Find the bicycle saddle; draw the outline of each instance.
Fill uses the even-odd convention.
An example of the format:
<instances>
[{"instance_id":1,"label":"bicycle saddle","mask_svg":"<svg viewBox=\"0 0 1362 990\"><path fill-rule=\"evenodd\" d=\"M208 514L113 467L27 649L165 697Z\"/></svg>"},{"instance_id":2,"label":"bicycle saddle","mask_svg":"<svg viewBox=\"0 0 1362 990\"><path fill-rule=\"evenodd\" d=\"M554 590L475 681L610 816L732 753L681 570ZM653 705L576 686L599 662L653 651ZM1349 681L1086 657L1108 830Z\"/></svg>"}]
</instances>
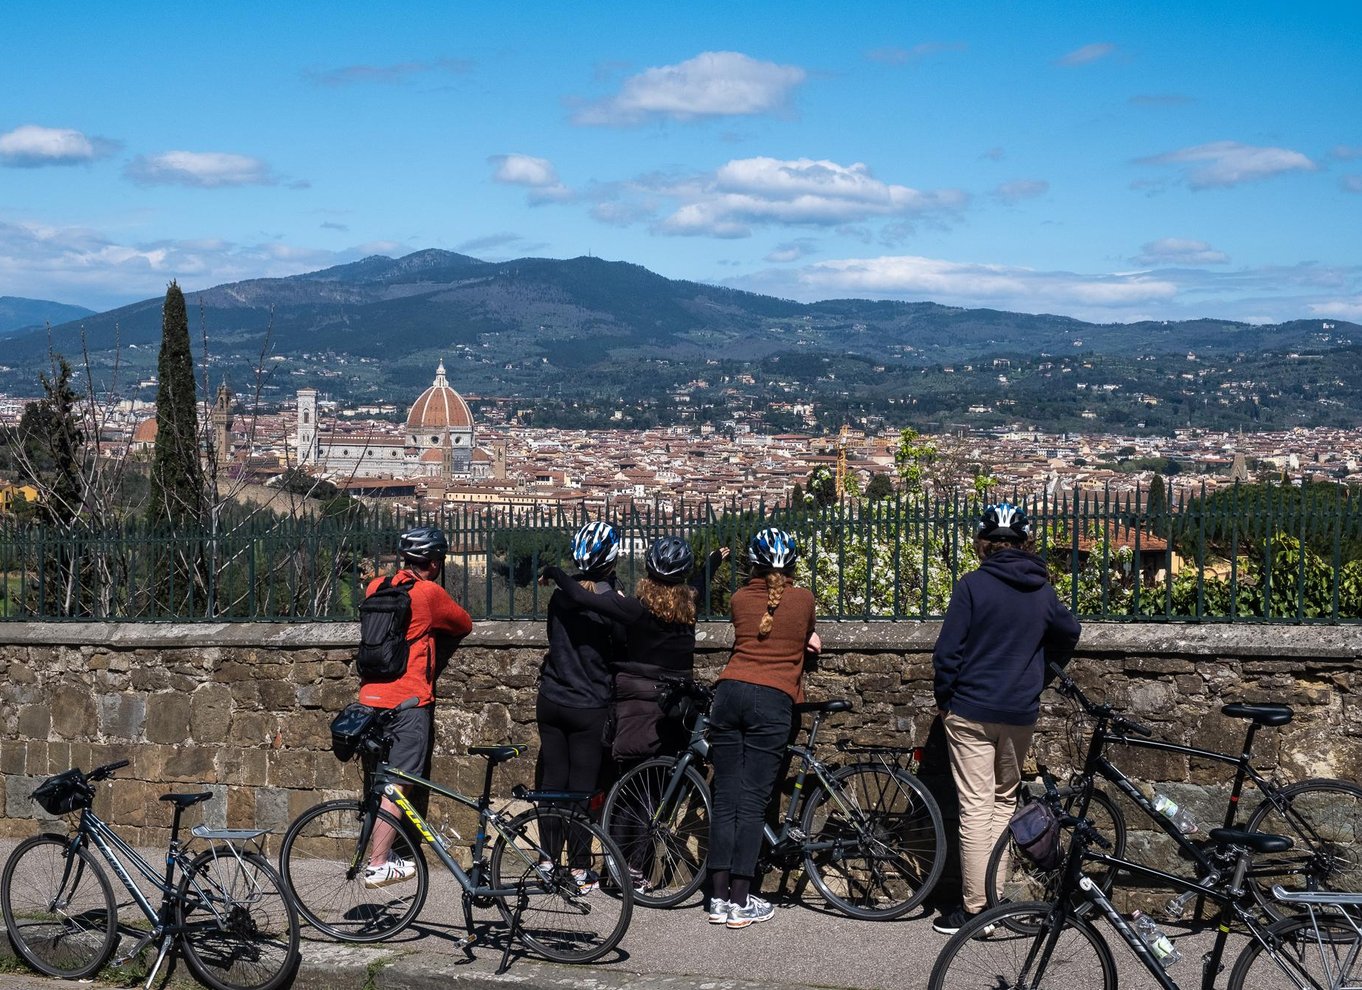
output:
<instances>
[{"instance_id":1,"label":"bicycle saddle","mask_svg":"<svg viewBox=\"0 0 1362 990\"><path fill-rule=\"evenodd\" d=\"M1282 704L1260 703L1256 704L1246 703L1233 703L1222 706L1221 712L1226 716L1249 719L1260 725L1269 726L1278 726L1287 724L1292 720L1293 710L1289 706Z\"/></svg>"},{"instance_id":2,"label":"bicycle saddle","mask_svg":"<svg viewBox=\"0 0 1362 990\"><path fill-rule=\"evenodd\" d=\"M1218 845L1231 845L1243 847L1258 853L1274 853L1283 852L1293 847L1293 840L1288 837L1266 833L1252 832L1229 828L1215 828L1210 831L1209 838Z\"/></svg>"},{"instance_id":3,"label":"bicycle saddle","mask_svg":"<svg viewBox=\"0 0 1362 990\"><path fill-rule=\"evenodd\" d=\"M850 701L843 699L835 699L819 702L811 702L795 703L794 712L801 714L811 712L833 713L851 710L852 706Z\"/></svg>"},{"instance_id":4,"label":"bicycle saddle","mask_svg":"<svg viewBox=\"0 0 1362 990\"><path fill-rule=\"evenodd\" d=\"M209 800L214 796L211 792L204 792L195 794L173 793L160 795L159 801L172 803L177 807L183 809L198 803Z\"/></svg>"},{"instance_id":5,"label":"bicycle saddle","mask_svg":"<svg viewBox=\"0 0 1362 990\"><path fill-rule=\"evenodd\" d=\"M469 755L485 756L494 764L516 757L522 754L527 747L523 745L511 744L509 745L481 746L470 746L467 751Z\"/></svg>"}]
</instances>

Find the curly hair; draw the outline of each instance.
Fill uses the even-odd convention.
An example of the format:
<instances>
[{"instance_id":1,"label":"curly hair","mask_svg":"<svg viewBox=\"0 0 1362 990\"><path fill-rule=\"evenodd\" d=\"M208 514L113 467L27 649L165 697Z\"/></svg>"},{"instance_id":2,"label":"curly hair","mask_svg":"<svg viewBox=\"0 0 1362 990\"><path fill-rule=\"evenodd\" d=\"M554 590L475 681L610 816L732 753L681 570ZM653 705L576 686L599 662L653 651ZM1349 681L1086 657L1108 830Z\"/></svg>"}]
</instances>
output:
<instances>
[{"instance_id":1,"label":"curly hair","mask_svg":"<svg viewBox=\"0 0 1362 990\"><path fill-rule=\"evenodd\" d=\"M1019 549L1031 553L1035 553L1035 542L1033 537L1023 541L1000 539L988 539L978 537L974 538L974 547L977 557L981 561L1003 550L1010 549Z\"/></svg>"},{"instance_id":2,"label":"curly hair","mask_svg":"<svg viewBox=\"0 0 1362 990\"><path fill-rule=\"evenodd\" d=\"M645 576L639 579L636 589L636 596L648 611L664 623L694 625L696 620L696 593L689 584L666 584Z\"/></svg>"}]
</instances>

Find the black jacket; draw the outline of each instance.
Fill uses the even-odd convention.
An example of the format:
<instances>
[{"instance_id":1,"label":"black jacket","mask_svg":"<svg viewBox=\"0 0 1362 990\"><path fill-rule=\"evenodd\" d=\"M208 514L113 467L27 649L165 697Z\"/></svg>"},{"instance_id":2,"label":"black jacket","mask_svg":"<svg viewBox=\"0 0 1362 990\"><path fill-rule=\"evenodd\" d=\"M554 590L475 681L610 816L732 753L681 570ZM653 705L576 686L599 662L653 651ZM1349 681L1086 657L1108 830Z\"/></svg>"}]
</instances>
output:
<instances>
[{"instance_id":1,"label":"black jacket","mask_svg":"<svg viewBox=\"0 0 1362 990\"><path fill-rule=\"evenodd\" d=\"M540 695L563 707L578 709L606 708L610 703L612 692L611 669L623 644L623 629L606 617L574 606L564 591L560 589L553 593L548 604L547 633L549 648L541 670ZM595 594L616 596L613 580L595 582ZM568 578L580 591L580 574Z\"/></svg>"},{"instance_id":2,"label":"black jacket","mask_svg":"<svg viewBox=\"0 0 1362 990\"><path fill-rule=\"evenodd\" d=\"M935 673L934 694L939 708L975 721L1022 725L1034 724L1039 714L1039 697L1046 681L1046 659L1064 663L1079 640L1080 626L1050 585L1043 560L1020 549L1005 549L985 559L976 570L963 576L956 584L933 655Z\"/></svg>"}]
</instances>

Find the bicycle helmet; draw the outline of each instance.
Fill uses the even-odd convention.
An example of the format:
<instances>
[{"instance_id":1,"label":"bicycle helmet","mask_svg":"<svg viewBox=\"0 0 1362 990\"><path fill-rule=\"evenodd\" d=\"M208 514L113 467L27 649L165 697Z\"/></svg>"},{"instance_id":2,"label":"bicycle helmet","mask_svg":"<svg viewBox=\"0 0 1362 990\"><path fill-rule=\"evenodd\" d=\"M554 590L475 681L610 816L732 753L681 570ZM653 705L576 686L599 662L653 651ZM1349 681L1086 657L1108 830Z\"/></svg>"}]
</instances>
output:
<instances>
[{"instance_id":1,"label":"bicycle helmet","mask_svg":"<svg viewBox=\"0 0 1362 990\"><path fill-rule=\"evenodd\" d=\"M645 562L648 576L663 583L670 584L680 584L686 577L694 565L694 554L689 544L684 538L677 536L667 536L655 540L646 555Z\"/></svg>"},{"instance_id":2,"label":"bicycle helmet","mask_svg":"<svg viewBox=\"0 0 1362 990\"><path fill-rule=\"evenodd\" d=\"M607 522L598 521L584 524L572 538L571 555L577 567L588 575L605 573L617 558L619 549L619 537L614 527Z\"/></svg>"},{"instance_id":3,"label":"bicycle helmet","mask_svg":"<svg viewBox=\"0 0 1362 990\"><path fill-rule=\"evenodd\" d=\"M1007 502L1001 502L995 505L989 505L984 508L976 529L976 537L988 540L1004 540L1023 543L1031 534L1031 524L1023 508Z\"/></svg>"},{"instance_id":4,"label":"bicycle helmet","mask_svg":"<svg viewBox=\"0 0 1362 990\"><path fill-rule=\"evenodd\" d=\"M748 559L753 566L778 570L783 570L793 565L798 555L797 546L793 537L782 529L769 527L761 530L754 535L748 545Z\"/></svg>"},{"instance_id":5,"label":"bicycle helmet","mask_svg":"<svg viewBox=\"0 0 1362 990\"><path fill-rule=\"evenodd\" d=\"M438 527L426 526L412 529L401 534L399 541L399 552L406 561L430 562L443 559L449 548L449 543L444 533Z\"/></svg>"}]
</instances>

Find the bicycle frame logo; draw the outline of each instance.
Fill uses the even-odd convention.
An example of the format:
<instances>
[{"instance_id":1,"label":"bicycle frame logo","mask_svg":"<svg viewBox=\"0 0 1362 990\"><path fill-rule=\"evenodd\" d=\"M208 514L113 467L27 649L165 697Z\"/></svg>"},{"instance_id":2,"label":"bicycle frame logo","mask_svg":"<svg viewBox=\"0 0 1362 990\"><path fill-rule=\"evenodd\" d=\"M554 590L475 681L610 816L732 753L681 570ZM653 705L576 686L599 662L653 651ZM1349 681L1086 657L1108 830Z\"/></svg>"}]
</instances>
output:
<instances>
[{"instance_id":1,"label":"bicycle frame logo","mask_svg":"<svg viewBox=\"0 0 1362 990\"><path fill-rule=\"evenodd\" d=\"M384 786L384 795L395 803L402 811L406 817L417 829L425 840L432 845L437 845L437 840L427 828L422 818L401 791L394 785L390 783Z\"/></svg>"}]
</instances>

